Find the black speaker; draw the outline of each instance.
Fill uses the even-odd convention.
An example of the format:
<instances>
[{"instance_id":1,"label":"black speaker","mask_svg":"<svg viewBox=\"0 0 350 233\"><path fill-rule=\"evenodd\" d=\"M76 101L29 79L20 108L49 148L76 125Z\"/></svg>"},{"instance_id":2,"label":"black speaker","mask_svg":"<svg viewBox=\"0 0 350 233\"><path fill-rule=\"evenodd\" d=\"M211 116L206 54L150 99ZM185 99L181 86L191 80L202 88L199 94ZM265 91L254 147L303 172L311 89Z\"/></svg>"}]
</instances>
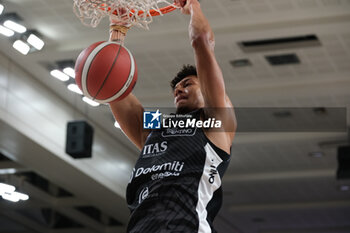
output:
<instances>
[{"instance_id":1,"label":"black speaker","mask_svg":"<svg viewBox=\"0 0 350 233\"><path fill-rule=\"evenodd\" d=\"M350 179L350 146L340 146L342 147L338 147L338 156L337 154L338 160L337 179Z\"/></svg>"},{"instance_id":2,"label":"black speaker","mask_svg":"<svg viewBox=\"0 0 350 233\"><path fill-rule=\"evenodd\" d=\"M91 125L84 121L75 121L73 122L68 122L67 126L66 147L66 153L76 159L79 158L91 158L92 147L93 139L93 129Z\"/></svg>"}]
</instances>

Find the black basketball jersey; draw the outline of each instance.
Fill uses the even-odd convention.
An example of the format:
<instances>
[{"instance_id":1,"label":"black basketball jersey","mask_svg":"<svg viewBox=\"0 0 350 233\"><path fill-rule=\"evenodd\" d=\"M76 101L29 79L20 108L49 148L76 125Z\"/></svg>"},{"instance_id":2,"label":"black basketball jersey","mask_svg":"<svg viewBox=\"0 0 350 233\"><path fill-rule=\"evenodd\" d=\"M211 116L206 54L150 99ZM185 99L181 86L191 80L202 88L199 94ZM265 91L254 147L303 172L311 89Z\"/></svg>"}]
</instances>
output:
<instances>
[{"instance_id":1,"label":"black basketball jersey","mask_svg":"<svg viewBox=\"0 0 350 233\"><path fill-rule=\"evenodd\" d=\"M168 128L152 131L149 135L133 170L131 179L127 188L127 201L131 214L127 232L132 233L191 233L198 232L203 233L216 232L213 228L212 223L221 206L222 198L221 179L228 165L230 156L210 142L201 128L189 128L185 129L175 128Z\"/></svg>"}]
</instances>

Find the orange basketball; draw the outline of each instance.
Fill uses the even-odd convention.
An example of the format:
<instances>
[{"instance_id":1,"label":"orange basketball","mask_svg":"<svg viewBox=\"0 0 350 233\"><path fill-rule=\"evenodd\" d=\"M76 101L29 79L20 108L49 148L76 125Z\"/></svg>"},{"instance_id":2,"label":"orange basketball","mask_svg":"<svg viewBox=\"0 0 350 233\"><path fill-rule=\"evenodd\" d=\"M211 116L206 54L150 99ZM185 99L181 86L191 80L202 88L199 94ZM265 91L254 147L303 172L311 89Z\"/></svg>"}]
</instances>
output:
<instances>
[{"instance_id":1,"label":"orange basketball","mask_svg":"<svg viewBox=\"0 0 350 233\"><path fill-rule=\"evenodd\" d=\"M81 52L76 61L75 69L76 79L75 77L76 83L82 91L85 96L99 103L107 103L122 99L130 93L135 85L137 80L137 68L136 63L130 51L125 47L115 42L105 42L101 41L93 44Z\"/></svg>"}]
</instances>

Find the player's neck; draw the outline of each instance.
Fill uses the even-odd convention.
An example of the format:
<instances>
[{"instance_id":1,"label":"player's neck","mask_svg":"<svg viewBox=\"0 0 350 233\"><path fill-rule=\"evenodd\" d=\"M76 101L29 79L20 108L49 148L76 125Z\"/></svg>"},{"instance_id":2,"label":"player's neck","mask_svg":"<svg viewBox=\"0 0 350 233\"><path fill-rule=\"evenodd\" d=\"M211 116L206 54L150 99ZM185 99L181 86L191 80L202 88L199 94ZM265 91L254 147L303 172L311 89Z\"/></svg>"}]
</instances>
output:
<instances>
[{"instance_id":1,"label":"player's neck","mask_svg":"<svg viewBox=\"0 0 350 233\"><path fill-rule=\"evenodd\" d=\"M198 109L198 108L181 107L180 107L176 109L176 114L185 114L189 113Z\"/></svg>"}]
</instances>

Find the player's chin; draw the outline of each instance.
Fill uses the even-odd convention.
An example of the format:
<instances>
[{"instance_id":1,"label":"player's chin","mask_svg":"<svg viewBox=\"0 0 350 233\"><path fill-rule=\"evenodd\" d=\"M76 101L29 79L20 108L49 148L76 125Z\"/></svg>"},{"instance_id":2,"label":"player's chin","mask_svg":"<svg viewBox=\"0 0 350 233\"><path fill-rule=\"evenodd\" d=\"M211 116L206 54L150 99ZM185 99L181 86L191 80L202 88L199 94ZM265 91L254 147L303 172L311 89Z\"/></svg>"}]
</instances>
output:
<instances>
[{"instance_id":1,"label":"player's chin","mask_svg":"<svg viewBox=\"0 0 350 233\"><path fill-rule=\"evenodd\" d=\"M179 101L175 103L176 108L180 108L187 107L187 105L185 101L183 100L179 100Z\"/></svg>"}]
</instances>

